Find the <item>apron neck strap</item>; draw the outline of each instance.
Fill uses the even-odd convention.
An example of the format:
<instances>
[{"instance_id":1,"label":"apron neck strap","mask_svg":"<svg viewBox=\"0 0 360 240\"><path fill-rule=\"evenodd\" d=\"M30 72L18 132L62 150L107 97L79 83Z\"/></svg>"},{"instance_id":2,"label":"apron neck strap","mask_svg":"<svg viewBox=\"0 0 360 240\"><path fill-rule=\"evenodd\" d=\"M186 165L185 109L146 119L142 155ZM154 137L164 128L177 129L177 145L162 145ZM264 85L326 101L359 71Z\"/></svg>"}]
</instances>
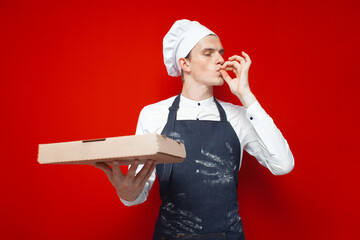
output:
<instances>
[{"instance_id":1,"label":"apron neck strap","mask_svg":"<svg viewBox=\"0 0 360 240\"><path fill-rule=\"evenodd\" d=\"M214 100L217 106L220 116L220 121L225 122L227 121L227 117L225 112L223 108L216 99L214 96Z\"/></svg>"},{"instance_id":2,"label":"apron neck strap","mask_svg":"<svg viewBox=\"0 0 360 240\"><path fill-rule=\"evenodd\" d=\"M181 93L175 98L175 99L173 102L171 107L169 107L169 112L167 122L163 131L162 135L164 135L173 139L174 139L174 135L173 135L175 124L177 112L178 108L179 110L179 105Z\"/></svg>"}]
</instances>

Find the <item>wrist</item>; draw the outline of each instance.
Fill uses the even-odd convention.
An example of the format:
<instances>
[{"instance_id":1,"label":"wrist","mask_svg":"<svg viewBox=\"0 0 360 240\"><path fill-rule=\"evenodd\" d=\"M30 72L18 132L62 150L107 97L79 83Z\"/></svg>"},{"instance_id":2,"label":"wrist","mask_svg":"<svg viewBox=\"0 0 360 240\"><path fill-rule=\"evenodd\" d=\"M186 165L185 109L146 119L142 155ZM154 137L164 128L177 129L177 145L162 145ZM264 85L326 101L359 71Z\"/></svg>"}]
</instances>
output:
<instances>
[{"instance_id":1,"label":"wrist","mask_svg":"<svg viewBox=\"0 0 360 240\"><path fill-rule=\"evenodd\" d=\"M249 88L248 90L247 90L242 93L237 95L237 96L241 102L244 107L247 108L253 103L256 101L256 97L255 96L251 91Z\"/></svg>"}]
</instances>

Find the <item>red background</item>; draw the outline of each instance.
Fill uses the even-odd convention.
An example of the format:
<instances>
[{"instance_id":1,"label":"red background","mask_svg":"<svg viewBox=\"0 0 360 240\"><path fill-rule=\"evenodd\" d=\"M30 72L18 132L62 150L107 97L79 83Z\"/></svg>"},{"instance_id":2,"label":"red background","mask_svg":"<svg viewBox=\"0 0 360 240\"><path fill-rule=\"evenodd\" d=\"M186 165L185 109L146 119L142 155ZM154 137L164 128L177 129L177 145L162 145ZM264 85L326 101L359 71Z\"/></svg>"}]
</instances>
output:
<instances>
[{"instance_id":1,"label":"red background","mask_svg":"<svg viewBox=\"0 0 360 240\"><path fill-rule=\"evenodd\" d=\"M41 165L37 163L38 144L134 134L138 115L143 106L177 94L181 88L181 80L167 76L162 60L162 39L175 20L185 18L198 21L207 26L219 35L226 50L225 57L245 51L251 55L253 63L250 70L251 88L261 104L272 117L289 143L295 159L295 168L289 175L275 177L246 153L239 177L239 194L240 210L247 239L359 239L359 158L356 150L359 132L358 122L359 102L356 96L359 90L359 6L358 1L209 1L163 1L151 2L142 0L126 2L114 1L22 1L0 0L0 51L1 167L0 238L6 239L150 239L160 203L157 183L153 188L146 203L130 208L123 206L103 172L91 166ZM215 96L226 101L238 102L231 94L227 86L215 88Z\"/></svg>"}]
</instances>

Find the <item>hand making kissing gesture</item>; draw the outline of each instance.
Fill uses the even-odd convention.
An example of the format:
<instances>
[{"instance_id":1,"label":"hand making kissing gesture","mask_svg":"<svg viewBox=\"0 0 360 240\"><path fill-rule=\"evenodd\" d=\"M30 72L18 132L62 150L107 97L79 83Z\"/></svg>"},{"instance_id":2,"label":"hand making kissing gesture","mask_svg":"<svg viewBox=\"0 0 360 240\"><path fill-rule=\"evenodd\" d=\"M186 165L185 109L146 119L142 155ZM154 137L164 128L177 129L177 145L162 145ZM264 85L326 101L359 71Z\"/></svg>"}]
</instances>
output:
<instances>
[{"instance_id":1,"label":"hand making kissing gesture","mask_svg":"<svg viewBox=\"0 0 360 240\"><path fill-rule=\"evenodd\" d=\"M256 101L255 97L252 93L249 86L248 75L249 69L251 64L251 60L248 54L242 52L243 57L236 55L229 57L228 61L224 62L221 68L220 72L223 78L229 86L232 93L238 97L242 103L246 108ZM231 78L227 71L231 71L235 73L236 78Z\"/></svg>"}]
</instances>

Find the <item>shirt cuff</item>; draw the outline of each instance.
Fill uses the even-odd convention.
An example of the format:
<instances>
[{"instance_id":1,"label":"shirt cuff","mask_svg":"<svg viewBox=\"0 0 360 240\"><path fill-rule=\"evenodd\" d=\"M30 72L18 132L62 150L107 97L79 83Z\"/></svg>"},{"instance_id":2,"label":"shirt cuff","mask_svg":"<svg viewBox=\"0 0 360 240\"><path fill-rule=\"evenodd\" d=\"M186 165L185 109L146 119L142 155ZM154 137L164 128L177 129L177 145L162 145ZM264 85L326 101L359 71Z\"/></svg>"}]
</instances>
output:
<instances>
[{"instance_id":1,"label":"shirt cuff","mask_svg":"<svg viewBox=\"0 0 360 240\"><path fill-rule=\"evenodd\" d=\"M144 202L144 192L141 192L137 199L133 201L128 201L121 198L120 199L122 203L126 206L132 206L140 204L143 202Z\"/></svg>"},{"instance_id":2,"label":"shirt cuff","mask_svg":"<svg viewBox=\"0 0 360 240\"><path fill-rule=\"evenodd\" d=\"M268 115L262 107L258 101L256 101L250 105L246 110L246 116L248 120L253 124L251 125L256 125L266 118Z\"/></svg>"}]
</instances>

